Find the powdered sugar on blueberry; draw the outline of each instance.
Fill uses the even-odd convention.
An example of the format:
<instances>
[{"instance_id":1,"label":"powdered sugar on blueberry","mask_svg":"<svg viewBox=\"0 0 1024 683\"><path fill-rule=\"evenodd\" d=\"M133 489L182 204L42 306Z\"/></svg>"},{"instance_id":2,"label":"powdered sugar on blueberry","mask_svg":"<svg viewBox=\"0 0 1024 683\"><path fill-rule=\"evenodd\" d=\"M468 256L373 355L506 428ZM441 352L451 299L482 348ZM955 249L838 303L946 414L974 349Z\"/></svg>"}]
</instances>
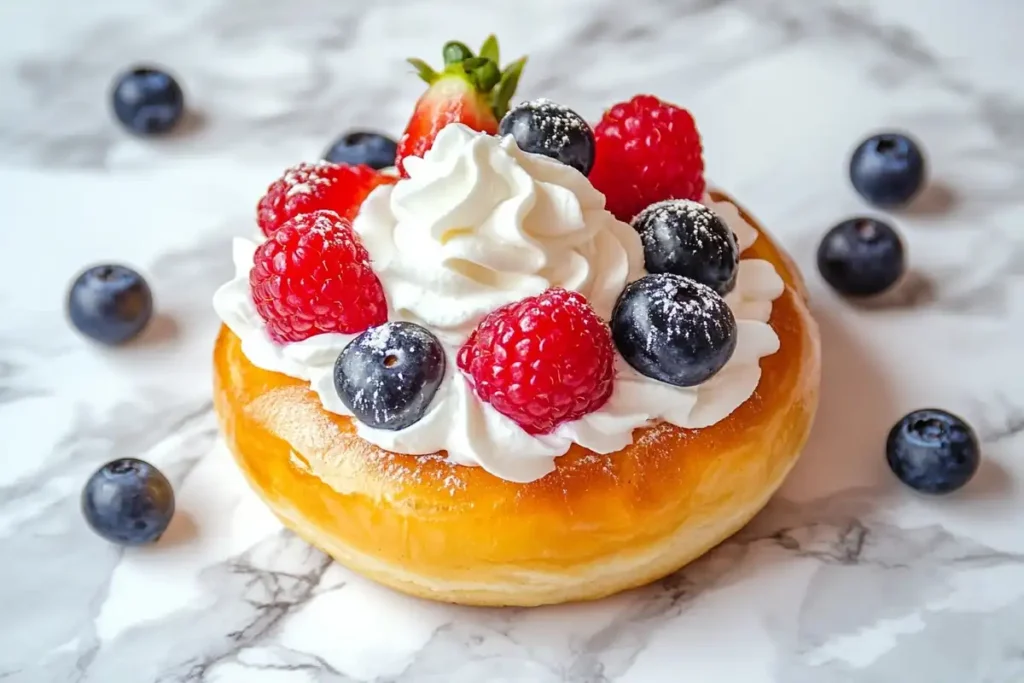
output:
<instances>
[{"instance_id":1,"label":"powdered sugar on blueberry","mask_svg":"<svg viewBox=\"0 0 1024 683\"><path fill-rule=\"evenodd\" d=\"M635 217L632 224L640 235L644 246L645 266L649 273L671 273L692 279L710 287L723 296L733 289L739 262L738 238L719 216L705 206L691 199L657 201Z\"/></svg>"},{"instance_id":2,"label":"powdered sugar on blueberry","mask_svg":"<svg viewBox=\"0 0 1024 683\"><path fill-rule=\"evenodd\" d=\"M338 395L355 417L370 428L393 431L401 430L417 422L426 414L444 376L446 362L444 349L434 335L421 326L407 322L389 322L367 331L348 344L338 357L334 367L334 384Z\"/></svg>"},{"instance_id":3,"label":"powdered sugar on blueberry","mask_svg":"<svg viewBox=\"0 0 1024 683\"><path fill-rule=\"evenodd\" d=\"M505 115L499 125L499 134L512 136L521 150L550 157L576 169L585 175L589 173L594 161L594 136L589 124L578 114L569 108L546 99L541 98L517 105Z\"/></svg>"},{"instance_id":4,"label":"powdered sugar on blueberry","mask_svg":"<svg viewBox=\"0 0 1024 683\"><path fill-rule=\"evenodd\" d=\"M649 275L627 286L616 307L612 322L613 337L620 354L634 369L646 376L677 386L694 386L707 380L718 372L731 357L736 345L736 321L727 303L709 287L684 277L668 273Z\"/></svg>"}]
</instances>

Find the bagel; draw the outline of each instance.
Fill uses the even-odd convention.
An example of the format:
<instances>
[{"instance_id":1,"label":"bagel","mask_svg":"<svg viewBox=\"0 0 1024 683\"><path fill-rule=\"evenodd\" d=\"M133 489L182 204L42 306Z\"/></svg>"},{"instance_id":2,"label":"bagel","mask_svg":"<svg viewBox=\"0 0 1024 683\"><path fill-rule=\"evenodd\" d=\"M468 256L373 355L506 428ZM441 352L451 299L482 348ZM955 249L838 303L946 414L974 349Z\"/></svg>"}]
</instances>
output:
<instances>
[{"instance_id":1,"label":"bagel","mask_svg":"<svg viewBox=\"0 0 1024 683\"><path fill-rule=\"evenodd\" d=\"M382 450L357 436L351 418L327 412L305 382L254 366L243 354L239 338L222 326L214 348L214 403L228 445L251 486L287 527L352 570L400 591L429 599L463 604L526 606L595 599L650 582L678 570L736 532L764 506L796 462L810 430L818 401L820 354L818 330L805 304L805 289L794 263L749 214L739 209L760 236L743 256L771 261L786 285L783 294L773 302L770 324L780 339L779 351L761 359L762 376L754 394L726 418L709 427L693 430L662 423L636 430L631 445L613 454L598 454L575 445L555 462L555 470L535 481L521 484L500 479L479 467L451 464L441 454L424 456L401 455ZM736 203L723 193L712 193L714 200Z\"/></svg>"}]
</instances>

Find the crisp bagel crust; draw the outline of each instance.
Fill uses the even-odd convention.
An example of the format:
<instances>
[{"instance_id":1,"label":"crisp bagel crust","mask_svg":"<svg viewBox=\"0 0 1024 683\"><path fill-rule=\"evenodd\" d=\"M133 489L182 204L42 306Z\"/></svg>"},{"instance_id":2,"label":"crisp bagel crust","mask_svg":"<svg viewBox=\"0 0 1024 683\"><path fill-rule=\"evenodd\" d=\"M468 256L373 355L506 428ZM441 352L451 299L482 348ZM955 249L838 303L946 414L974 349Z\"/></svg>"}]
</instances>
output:
<instances>
[{"instance_id":1,"label":"crisp bagel crust","mask_svg":"<svg viewBox=\"0 0 1024 683\"><path fill-rule=\"evenodd\" d=\"M214 402L228 443L249 482L287 527L349 568L400 591L430 599L466 604L527 606L593 599L651 582L684 566L739 530L768 502L796 461L808 435L818 400L820 353L817 328L805 305L805 290L795 265L745 211L743 215L761 236L743 256L771 261L787 285L784 294L774 302L770 323L781 340L781 350L761 360L762 376L756 392L725 420L701 430L687 430L664 424L636 430L631 446L606 456L575 446L556 461L556 471L525 485L502 480L477 467L452 465L439 456L404 456L384 451L358 437L350 418L328 413L302 381L254 367L243 354L238 337L222 326L214 351ZM714 200L733 200L715 192Z\"/></svg>"}]
</instances>

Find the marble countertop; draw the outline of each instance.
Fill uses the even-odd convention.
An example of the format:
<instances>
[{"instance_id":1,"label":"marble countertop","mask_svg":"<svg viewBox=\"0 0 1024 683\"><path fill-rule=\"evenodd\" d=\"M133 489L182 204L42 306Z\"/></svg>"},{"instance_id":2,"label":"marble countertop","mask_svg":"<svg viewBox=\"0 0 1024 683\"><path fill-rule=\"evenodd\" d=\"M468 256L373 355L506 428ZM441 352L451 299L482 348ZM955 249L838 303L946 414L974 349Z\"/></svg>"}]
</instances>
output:
<instances>
[{"instance_id":1,"label":"marble countertop","mask_svg":"<svg viewBox=\"0 0 1024 683\"><path fill-rule=\"evenodd\" d=\"M1006 683L1024 680L1024 363L1024 82L1023 5L1017 0L667 0L465 3L446 1L204 0L0 2L0 311L0 681L13 682L389 683L742 681L746 683ZM399 132L421 87L400 60L411 54L434 59L443 40L456 37L475 43L494 29L508 52L531 54L521 94L559 99L593 118L610 102L647 90L691 108L702 130L710 175L775 230L805 270L823 335L824 383L820 416L803 460L765 512L735 538L668 580L598 603L527 610L458 608L409 599L355 577L284 531L249 491L220 443L211 409L209 355L217 324L209 297L230 274L229 239L249 229L260 190L288 164L316 158L335 135L357 125ZM847 181L844 164L857 141L877 127L904 127L923 141L933 170L933 185L911 210L891 218L906 236L914 277L886 307L855 308L832 296L815 273L813 253L825 228L865 209ZM78 513L79 487L98 464L122 455L146 458L162 468L177 486L179 512L165 538L155 547L120 551L89 533ZM973 422L983 440L984 464L970 487L946 499L925 499L899 486L883 463L883 436L903 412L931 404L959 412ZM134 263L151 279L160 315L141 344L103 352L78 338L62 318L64 287L80 266L105 259ZM138 59L164 63L180 76L194 109L183 131L169 140L143 141L122 133L106 109L112 74Z\"/></svg>"}]
</instances>

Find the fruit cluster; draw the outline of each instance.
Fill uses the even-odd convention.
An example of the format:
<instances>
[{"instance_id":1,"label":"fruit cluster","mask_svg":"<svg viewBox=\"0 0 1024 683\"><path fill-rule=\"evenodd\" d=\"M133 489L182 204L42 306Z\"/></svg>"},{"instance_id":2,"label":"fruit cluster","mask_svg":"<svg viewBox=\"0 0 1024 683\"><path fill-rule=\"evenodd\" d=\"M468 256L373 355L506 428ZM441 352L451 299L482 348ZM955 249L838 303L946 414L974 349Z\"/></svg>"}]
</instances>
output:
<instances>
[{"instance_id":1,"label":"fruit cluster","mask_svg":"<svg viewBox=\"0 0 1024 683\"><path fill-rule=\"evenodd\" d=\"M542 98L508 108L524 60L500 69L497 42L491 38L477 54L459 42L444 47L445 68L439 73L417 59L411 61L428 84L400 141L395 146L395 166L404 174L404 160L427 152L442 127L456 122L483 133L511 136L522 151L549 157L587 176L606 197L609 210L634 226L642 241L648 274L623 290L610 321L601 320L582 294L555 288L499 308L485 317L457 352L457 365L479 398L532 434L544 434L600 408L612 394L616 351L639 373L676 386L694 386L709 379L725 365L736 347L736 320L723 298L734 286L740 255L735 236L713 212L697 202L705 188L700 138L690 113L647 95L611 107L594 130L573 110ZM397 179L365 164L323 162L296 166L271 185L258 207L258 222L268 240L257 250L250 278L252 298L271 338L280 343L296 342L324 332L359 334L341 353L335 365L335 387L342 401L362 423L378 429L399 430L424 417L444 377L445 359L440 343L428 330L408 322L388 321L383 289L350 222L371 190ZM386 145L369 145L365 137L355 138L364 150L362 158L351 146L342 151L348 162L366 162Z\"/></svg>"},{"instance_id":2,"label":"fruit cluster","mask_svg":"<svg viewBox=\"0 0 1024 683\"><path fill-rule=\"evenodd\" d=\"M456 122L487 134L511 135L522 150L550 157L583 173L606 198L606 208L639 233L648 274L625 287L609 321L601 321L582 295L557 288L502 307L485 317L458 351L456 363L479 397L531 433L542 434L600 408L613 391L615 351L638 372L666 383L689 387L705 381L726 365L736 345L736 323L723 298L734 285L740 255L735 236L713 212L699 203L705 190L701 140L691 113L645 94L610 107L594 128L571 109L543 99L509 108L526 58L501 68L497 41L491 36L476 54L464 44L452 41L443 47L444 68L438 72L420 60L409 60L428 85L399 141L372 131L353 131L335 140L319 163L295 165L270 186L257 207L257 223L267 239L256 253L250 279L253 301L271 337L281 343L296 342L327 331L358 335L337 358L334 380L339 395L357 418L372 428L398 430L424 417L447 371L445 350L430 331L408 322L388 321L383 288L351 223L365 198L377 187L397 182L407 157L424 155L442 128ZM109 541L128 545L154 542L166 531L174 512L174 492L168 479L152 464L128 458L109 462L92 475L82 493L82 511L91 528ZM923 492L947 494L971 480L980 462L977 436L962 419L942 410L912 411L892 428L886 446L887 463L904 483ZM818 250L818 266L825 281L847 297L870 297L890 289L904 273L906 256L898 232L880 219L861 217L841 222L825 235ZM82 334L102 344L119 345L136 338L153 316L153 296L143 276L124 265L100 265L84 270L72 283L67 300L68 318ZM849 161L854 188L873 205L892 209L910 201L925 184L925 161L919 146L908 136L886 132L863 141ZM114 115L130 132L145 136L169 134L186 118L185 95L177 80L164 70L144 65L119 74L110 96Z\"/></svg>"}]
</instances>

